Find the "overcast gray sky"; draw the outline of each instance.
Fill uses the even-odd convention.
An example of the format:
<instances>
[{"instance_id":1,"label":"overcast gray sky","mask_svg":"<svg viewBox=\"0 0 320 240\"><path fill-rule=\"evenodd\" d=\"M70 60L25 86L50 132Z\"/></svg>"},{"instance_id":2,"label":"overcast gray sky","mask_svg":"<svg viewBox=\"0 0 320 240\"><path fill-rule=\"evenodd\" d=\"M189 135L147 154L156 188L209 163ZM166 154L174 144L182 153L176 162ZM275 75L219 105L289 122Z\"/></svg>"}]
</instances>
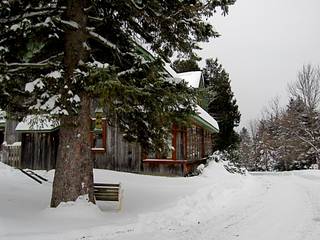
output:
<instances>
[{"instance_id":1,"label":"overcast gray sky","mask_svg":"<svg viewBox=\"0 0 320 240\"><path fill-rule=\"evenodd\" d=\"M284 106L287 102L287 84L295 80L299 69L305 64L320 65L320 0L237 0L236 4L230 8L230 13L226 17L216 16L211 20L216 29L222 36L204 45L204 49L200 53L202 58L217 57L220 62L230 74L231 82L242 115L241 126L248 126L249 121L260 117L262 109L276 96L281 96L280 101Z\"/></svg>"}]
</instances>

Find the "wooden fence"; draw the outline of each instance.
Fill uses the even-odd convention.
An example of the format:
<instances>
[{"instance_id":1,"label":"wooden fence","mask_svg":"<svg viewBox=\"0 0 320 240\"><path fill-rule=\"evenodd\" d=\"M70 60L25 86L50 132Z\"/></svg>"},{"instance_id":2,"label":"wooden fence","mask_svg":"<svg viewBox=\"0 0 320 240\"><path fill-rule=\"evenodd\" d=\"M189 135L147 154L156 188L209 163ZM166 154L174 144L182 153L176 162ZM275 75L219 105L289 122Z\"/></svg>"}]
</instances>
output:
<instances>
[{"instance_id":1,"label":"wooden fence","mask_svg":"<svg viewBox=\"0 0 320 240\"><path fill-rule=\"evenodd\" d=\"M4 145L0 154L1 158L1 161L4 162L4 163L14 167L20 168L21 164L21 146L19 145Z\"/></svg>"}]
</instances>

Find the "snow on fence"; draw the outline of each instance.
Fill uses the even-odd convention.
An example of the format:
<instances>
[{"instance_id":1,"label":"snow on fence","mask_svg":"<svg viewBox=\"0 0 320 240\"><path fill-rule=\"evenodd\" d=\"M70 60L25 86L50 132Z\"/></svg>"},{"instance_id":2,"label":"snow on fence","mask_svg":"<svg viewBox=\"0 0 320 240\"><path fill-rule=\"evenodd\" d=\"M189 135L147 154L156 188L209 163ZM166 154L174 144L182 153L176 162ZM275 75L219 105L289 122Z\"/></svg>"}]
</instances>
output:
<instances>
[{"instance_id":1,"label":"snow on fence","mask_svg":"<svg viewBox=\"0 0 320 240\"><path fill-rule=\"evenodd\" d=\"M11 145L3 145L2 150L0 153L0 158L1 162L5 163L11 166L20 168L21 162L21 144L17 143L15 143Z\"/></svg>"}]
</instances>

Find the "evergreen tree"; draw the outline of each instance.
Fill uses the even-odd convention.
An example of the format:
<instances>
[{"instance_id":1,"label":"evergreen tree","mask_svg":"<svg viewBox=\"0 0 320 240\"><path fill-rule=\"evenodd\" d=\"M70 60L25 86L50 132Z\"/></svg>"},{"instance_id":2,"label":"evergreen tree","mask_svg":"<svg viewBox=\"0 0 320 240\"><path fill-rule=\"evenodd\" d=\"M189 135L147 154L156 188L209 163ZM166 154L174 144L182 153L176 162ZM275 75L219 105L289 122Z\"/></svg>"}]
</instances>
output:
<instances>
[{"instance_id":1,"label":"evergreen tree","mask_svg":"<svg viewBox=\"0 0 320 240\"><path fill-rule=\"evenodd\" d=\"M253 148L252 140L248 131L244 126L239 133L240 140L238 152L239 152L239 156L238 165L247 169L250 170L254 167L252 165L251 167L252 159L251 161Z\"/></svg>"},{"instance_id":2,"label":"evergreen tree","mask_svg":"<svg viewBox=\"0 0 320 240\"><path fill-rule=\"evenodd\" d=\"M200 59L195 56L188 59L179 59L174 61L172 65L172 68L178 73L186 72L191 71L200 71L200 68L198 64L198 61L202 60Z\"/></svg>"},{"instance_id":3,"label":"evergreen tree","mask_svg":"<svg viewBox=\"0 0 320 240\"><path fill-rule=\"evenodd\" d=\"M240 121L240 114L236 100L231 89L229 75L223 68L221 64L219 64L217 59L206 59L206 66L203 71L206 89L208 93L207 98L208 105L207 109L210 114L216 119L219 125L219 133L215 137L215 147L219 150L224 150L235 147L239 140L238 134L234 131L234 127L238 126Z\"/></svg>"},{"instance_id":4,"label":"evergreen tree","mask_svg":"<svg viewBox=\"0 0 320 240\"><path fill-rule=\"evenodd\" d=\"M134 1L69 0L65 1L57 0L46 1L42 0L23 1L13 0L0 2L0 107L19 117L32 113L48 113L60 120L60 142L52 195L51 206L55 207L62 201L76 200L79 195L89 194L89 201L93 201L93 164L87 137L90 131L90 109L91 99L96 98L108 106L109 119L116 117L121 129L129 140L139 140L145 148L155 148L164 143L172 121L180 120L184 121L193 110L194 94L183 84L166 81L166 73L161 70L161 58L169 59L175 51L188 56L194 55L193 50L199 48L197 43L219 35L203 18L212 16L216 8L220 7L224 14L228 13L228 7L235 0L217 1L212 0L202 1ZM136 43L138 39L147 44L157 57L151 57Z\"/></svg>"},{"instance_id":5,"label":"evergreen tree","mask_svg":"<svg viewBox=\"0 0 320 240\"><path fill-rule=\"evenodd\" d=\"M249 170L278 171L285 171L309 168L318 162L320 145L319 146L320 134L320 126L318 121L319 115L318 111L310 110L301 98L297 97L298 98L291 98L284 111L282 111L277 114L272 114L266 115L264 119L260 120L257 126L255 138L253 140L253 147L254 151L250 154L250 161L254 167ZM240 151L240 156L245 156L246 151ZM240 150L242 147L240 143Z\"/></svg>"},{"instance_id":6,"label":"evergreen tree","mask_svg":"<svg viewBox=\"0 0 320 240\"><path fill-rule=\"evenodd\" d=\"M310 109L302 99L299 97L295 99L291 98L283 117L283 129L286 133L287 144L285 144L291 148L288 154L290 161L289 169L298 169L309 168L312 164L316 164L318 160L320 146L319 141L320 137L319 133L320 129L320 126L318 121L319 113L313 109Z\"/></svg>"}]
</instances>

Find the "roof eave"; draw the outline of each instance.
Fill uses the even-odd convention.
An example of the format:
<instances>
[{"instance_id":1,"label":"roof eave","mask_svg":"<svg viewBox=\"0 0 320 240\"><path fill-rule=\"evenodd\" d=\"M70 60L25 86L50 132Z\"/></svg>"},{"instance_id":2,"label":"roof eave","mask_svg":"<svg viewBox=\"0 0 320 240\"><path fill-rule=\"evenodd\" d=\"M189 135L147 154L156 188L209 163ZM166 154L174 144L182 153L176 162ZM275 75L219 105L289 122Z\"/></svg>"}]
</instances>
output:
<instances>
[{"instance_id":1,"label":"roof eave","mask_svg":"<svg viewBox=\"0 0 320 240\"><path fill-rule=\"evenodd\" d=\"M58 127L55 127L51 129L16 129L17 132L24 133L50 133L55 131L59 129L60 127L61 126L56 126Z\"/></svg>"},{"instance_id":2,"label":"roof eave","mask_svg":"<svg viewBox=\"0 0 320 240\"><path fill-rule=\"evenodd\" d=\"M211 133L218 133L219 131L219 129L218 129L199 116L197 115L192 115L192 119L198 124Z\"/></svg>"}]
</instances>

